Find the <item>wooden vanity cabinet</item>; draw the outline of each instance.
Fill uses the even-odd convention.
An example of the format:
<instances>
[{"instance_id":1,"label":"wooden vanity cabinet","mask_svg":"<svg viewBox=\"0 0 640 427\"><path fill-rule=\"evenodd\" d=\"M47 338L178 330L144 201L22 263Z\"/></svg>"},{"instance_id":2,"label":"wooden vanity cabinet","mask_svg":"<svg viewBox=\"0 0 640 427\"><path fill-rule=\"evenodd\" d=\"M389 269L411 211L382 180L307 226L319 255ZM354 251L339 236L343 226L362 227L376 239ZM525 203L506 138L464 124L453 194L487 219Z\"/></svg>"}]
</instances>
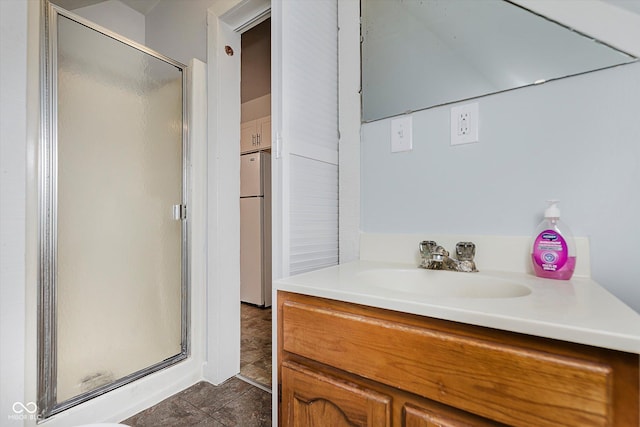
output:
<instances>
[{"instance_id":1,"label":"wooden vanity cabinet","mask_svg":"<svg viewBox=\"0 0 640 427\"><path fill-rule=\"evenodd\" d=\"M240 140L241 144L241 153L245 153L255 151L269 149L271 148L271 116L267 116L257 119L248 121L241 123L241 136Z\"/></svg>"},{"instance_id":2,"label":"wooden vanity cabinet","mask_svg":"<svg viewBox=\"0 0 640 427\"><path fill-rule=\"evenodd\" d=\"M279 418L281 426L408 426L412 427L511 426L605 426L630 427L639 425L639 355L462 324L331 300L279 291L278 296L278 371L280 399Z\"/></svg>"},{"instance_id":3,"label":"wooden vanity cabinet","mask_svg":"<svg viewBox=\"0 0 640 427\"><path fill-rule=\"evenodd\" d=\"M343 426L347 427L355 425L384 427L390 426L391 397L382 393L349 382L322 372L313 370L301 364L289 362L285 362L282 366L282 386L283 398L287 403L292 414L291 421L285 425L297 426L338 427Z\"/></svg>"}]
</instances>

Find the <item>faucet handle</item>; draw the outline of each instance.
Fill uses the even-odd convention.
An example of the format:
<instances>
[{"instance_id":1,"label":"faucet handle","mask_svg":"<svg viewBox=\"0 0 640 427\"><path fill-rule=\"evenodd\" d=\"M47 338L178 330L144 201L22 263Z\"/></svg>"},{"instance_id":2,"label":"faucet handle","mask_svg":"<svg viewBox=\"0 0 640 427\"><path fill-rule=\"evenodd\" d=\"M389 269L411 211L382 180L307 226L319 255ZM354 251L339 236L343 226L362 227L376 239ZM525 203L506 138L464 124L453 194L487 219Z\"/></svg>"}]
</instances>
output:
<instances>
[{"instance_id":1,"label":"faucet handle","mask_svg":"<svg viewBox=\"0 0 640 427\"><path fill-rule=\"evenodd\" d=\"M472 242L458 242L456 245L456 256L459 261L473 261L475 254L475 244Z\"/></svg>"},{"instance_id":2,"label":"faucet handle","mask_svg":"<svg viewBox=\"0 0 640 427\"><path fill-rule=\"evenodd\" d=\"M419 249L422 257L427 259L438 245L435 241L430 241L424 240L426 241L421 241L419 244Z\"/></svg>"}]
</instances>

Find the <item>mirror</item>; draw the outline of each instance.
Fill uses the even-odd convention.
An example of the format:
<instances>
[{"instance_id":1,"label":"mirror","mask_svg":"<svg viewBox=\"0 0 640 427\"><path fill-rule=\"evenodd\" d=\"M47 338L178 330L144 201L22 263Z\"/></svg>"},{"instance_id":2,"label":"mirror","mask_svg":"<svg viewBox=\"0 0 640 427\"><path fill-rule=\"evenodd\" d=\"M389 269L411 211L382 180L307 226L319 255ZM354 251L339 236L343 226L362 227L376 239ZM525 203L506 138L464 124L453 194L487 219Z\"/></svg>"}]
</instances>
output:
<instances>
[{"instance_id":1,"label":"mirror","mask_svg":"<svg viewBox=\"0 0 640 427\"><path fill-rule=\"evenodd\" d=\"M362 121L367 122L432 107L460 101L633 62L637 58L546 18L508 1L497 0L361 0L362 28Z\"/></svg>"}]
</instances>

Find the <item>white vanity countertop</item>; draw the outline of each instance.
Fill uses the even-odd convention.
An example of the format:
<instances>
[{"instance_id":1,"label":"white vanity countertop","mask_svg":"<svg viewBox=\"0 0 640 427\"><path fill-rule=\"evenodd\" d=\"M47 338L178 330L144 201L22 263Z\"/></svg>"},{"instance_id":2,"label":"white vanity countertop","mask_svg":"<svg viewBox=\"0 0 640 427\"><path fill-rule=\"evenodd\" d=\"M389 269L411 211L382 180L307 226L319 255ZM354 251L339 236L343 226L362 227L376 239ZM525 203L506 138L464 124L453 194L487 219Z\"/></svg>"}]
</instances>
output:
<instances>
[{"instance_id":1,"label":"white vanity countertop","mask_svg":"<svg viewBox=\"0 0 640 427\"><path fill-rule=\"evenodd\" d=\"M413 264L393 263L361 260L335 266L274 281L275 289L376 307L481 326L635 353L640 354L640 315L619 300L594 281L586 278L574 278L568 281L541 279L530 274L483 271L479 273L435 272L418 268ZM400 276L407 274L412 282L421 274L426 274L435 286L450 286L457 281L481 282L514 283L518 289L528 288L527 295L511 297L465 297L428 295L413 292L405 287L402 277L394 284L391 279L397 270ZM387 284L371 278L377 277L386 277Z\"/></svg>"}]
</instances>

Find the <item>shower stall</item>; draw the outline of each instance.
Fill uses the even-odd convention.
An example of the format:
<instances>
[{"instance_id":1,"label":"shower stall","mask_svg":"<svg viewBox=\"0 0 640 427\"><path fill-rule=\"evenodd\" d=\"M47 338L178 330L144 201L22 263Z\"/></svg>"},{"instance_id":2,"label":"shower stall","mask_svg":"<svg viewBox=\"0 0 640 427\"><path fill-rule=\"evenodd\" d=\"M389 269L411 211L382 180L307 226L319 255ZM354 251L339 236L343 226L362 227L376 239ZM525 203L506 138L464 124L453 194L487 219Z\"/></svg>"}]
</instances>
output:
<instances>
[{"instance_id":1,"label":"shower stall","mask_svg":"<svg viewBox=\"0 0 640 427\"><path fill-rule=\"evenodd\" d=\"M189 324L187 250L187 126L185 88L185 66L45 1L43 8L45 27L42 49L45 59L42 71L43 78L42 141L40 149L40 169L39 360L38 407L41 420L184 359L189 355Z\"/></svg>"}]
</instances>

